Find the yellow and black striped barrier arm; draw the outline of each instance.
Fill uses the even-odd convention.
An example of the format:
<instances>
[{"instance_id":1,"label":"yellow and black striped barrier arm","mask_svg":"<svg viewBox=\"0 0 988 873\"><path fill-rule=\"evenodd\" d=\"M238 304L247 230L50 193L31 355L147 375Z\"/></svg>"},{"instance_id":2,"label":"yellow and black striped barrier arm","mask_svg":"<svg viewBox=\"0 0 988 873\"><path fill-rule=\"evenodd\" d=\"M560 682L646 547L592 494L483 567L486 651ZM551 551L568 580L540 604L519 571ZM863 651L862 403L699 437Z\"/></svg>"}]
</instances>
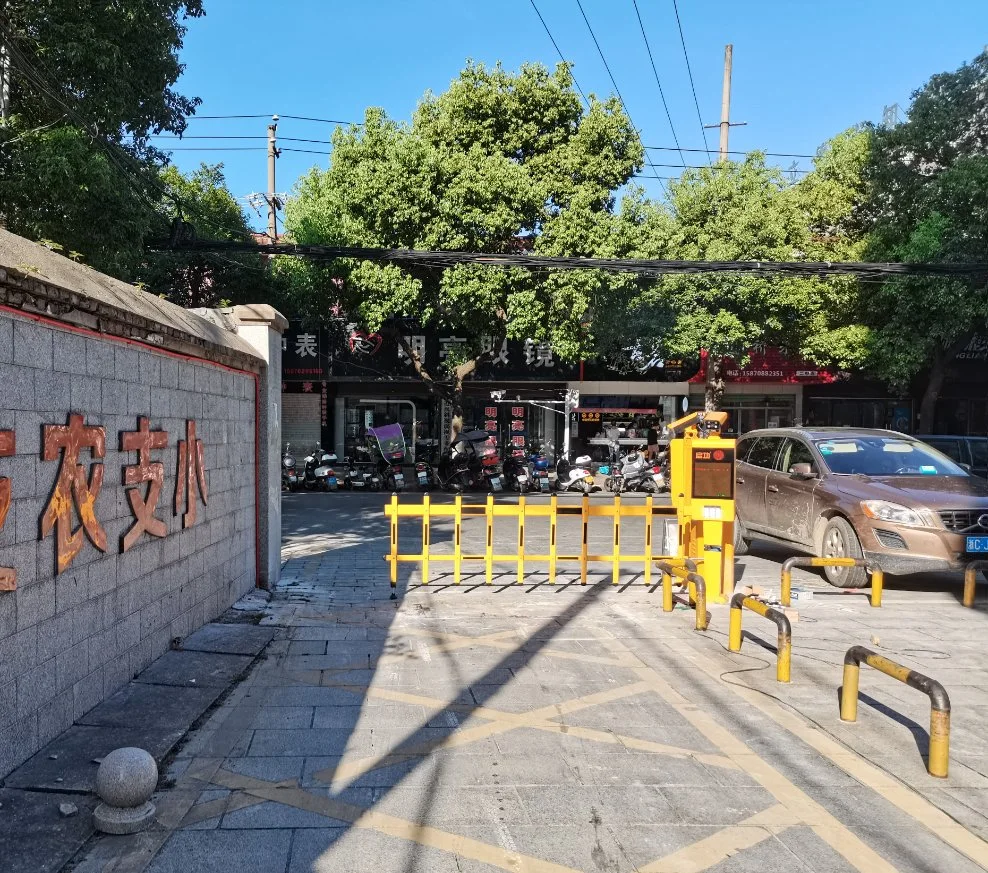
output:
<instances>
[{"instance_id":1,"label":"yellow and black striped barrier arm","mask_svg":"<svg viewBox=\"0 0 988 873\"><path fill-rule=\"evenodd\" d=\"M741 651L742 635L742 609L746 608L774 622L778 627L777 646L777 681L786 683L790 682L791 662L791 625L787 616L782 612L752 597L740 593L733 596L730 605L729 636L728 649L733 652Z\"/></svg>"},{"instance_id":2,"label":"yellow and black striped barrier arm","mask_svg":"<svg viewBox=\"0 0 988 873\"><path fill-rule=\"evenodd\" d=\"M795 557L787 560L783 563L781 573L781 601L784 606L791 606L791 572L793 567L866 567L871 577L870 601L871 607L881 607L884 579L884 574L882 570L869 565L867 561L861 559L838 557L831 558L819 557Z\"/></svg>"},{"instance_id":3,"label":"yellow and black striped barrier arm","mask_svg":"<svg viewBox=\"0 0 988 873\"><path fill-rule=\"evenodd\" d=\"M852 723L857 720L857 710L860 664L863 663L924 693L931 699L931 709L929 739L928 772L935 777L946 778L948 774L949 760L950 702L946 691L939 682L896 663L862 646L852 646L845 655L840 705L840 719Z\"/></svg>"}]
</instances>

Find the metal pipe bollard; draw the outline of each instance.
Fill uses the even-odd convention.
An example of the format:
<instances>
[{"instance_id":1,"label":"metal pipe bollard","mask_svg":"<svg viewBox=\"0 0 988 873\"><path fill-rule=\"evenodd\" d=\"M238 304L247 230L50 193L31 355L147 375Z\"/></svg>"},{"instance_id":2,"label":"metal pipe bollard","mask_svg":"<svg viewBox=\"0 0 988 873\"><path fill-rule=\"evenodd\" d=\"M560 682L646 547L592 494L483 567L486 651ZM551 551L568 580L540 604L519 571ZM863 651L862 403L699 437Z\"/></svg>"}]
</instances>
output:
<instances>
[{"instance_id":1,"label":"metal pipe bollard","mask_svg":"<svg viewBox=\"0 0 988 873\"><path fill-rule=\"evenodd\" d=\"M862 646L854 646L847 650L844 660L843 685L841 694L840 717L842 721L854 722L857 718L857 707L860 666L861 662L928 695L931 703L929 755L927 769L931 776L945 779L948 774L949 756L950 704L948 695L940 683L924 675L889 660Z\"/></svg>"},{"instance_id":2,"label":"metal pipe bollard","mask_svg":"<svg viewBox=\"0 0 988 873\"><path fill-rule=\"evenodd\" d=\"M754 598L739 593L733 596L730 605L729 641L728 647L731 652L741 651L742 635L742 608L746 608L774 622L778 627L777 650L777 682L790 683L791 661L791 625L787 616L783 613Z\"/></svg>"},{"instance_id":3,"label":"metal pipe bollard","mask_svg":"<svg viewBox=\"0 0 988 873\"><path fill-rule=\"evenodd\" d=\"M791 571L793 567L824 567L829 566L844 567L865 566L871 576L871 583L870 602L871 606L877 608L881 606L884 580L884 574L881 569L872 567L863 559L846 558L795 557L787 560L783 563L781 573L781 601L784 606L791 606Z\"/></svg>"},{"instance_id":4,"label":"metal pipe bollard","mask_svg":"<svg viewBox=\"0 0 988 873\"><path fill-rule=\"evenodd\" d=\"M680 567L666 561L657 562L656 567L662 574L663 598L663 611L672 612L673 606L671 579L672 575L682 579L692 588L692 595L695 602L695 630L706 630L708 626L706 604L706 583L702 576L696 572L696 565L691 559L685 559L684 566Z\"/></svg>"},{"instance_id":5,"label":"metal pipe bollard","mask_svg":"<svg viewBox=\"0 0 988 873\"><path fill-rule=\"evenodd\" d=\"M976 561L969 564L965 567L963 598L963 606L970 608L974 607L976 588L975 590L977 572L988 569L988 561Z\"/></svg>"}]
</instances>

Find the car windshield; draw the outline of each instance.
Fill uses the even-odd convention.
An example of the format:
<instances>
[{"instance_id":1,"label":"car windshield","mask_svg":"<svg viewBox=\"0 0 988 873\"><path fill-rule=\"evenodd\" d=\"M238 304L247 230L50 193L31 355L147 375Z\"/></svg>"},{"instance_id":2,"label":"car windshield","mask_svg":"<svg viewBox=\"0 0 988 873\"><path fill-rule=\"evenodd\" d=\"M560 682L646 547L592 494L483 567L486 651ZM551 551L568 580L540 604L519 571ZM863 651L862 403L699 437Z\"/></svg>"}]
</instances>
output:
<instances>
[{"instance_id":1,"label":"car windshield","mask_svg":"<svg viewBox=\"0 0 988 873\"><path fill-rule=\"evenodd\" d=\"M819 440L815 444L832 472L838 474L861 474L871 476L967 476L966 472L949 458L927 445L916 441L894 437L870 436Z\"/></svg>"}]
</instances>

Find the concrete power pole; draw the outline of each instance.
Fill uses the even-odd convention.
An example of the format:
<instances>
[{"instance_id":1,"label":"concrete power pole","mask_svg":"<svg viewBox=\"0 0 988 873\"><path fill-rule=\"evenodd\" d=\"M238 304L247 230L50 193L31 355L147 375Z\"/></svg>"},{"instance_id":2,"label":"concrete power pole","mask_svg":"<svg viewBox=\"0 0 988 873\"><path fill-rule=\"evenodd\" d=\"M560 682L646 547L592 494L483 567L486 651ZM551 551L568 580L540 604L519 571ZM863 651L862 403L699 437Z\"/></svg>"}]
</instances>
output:
<instances>
[{"instance_id":1,"label":"concrete power pole","mask_svg":"<svg viewBox=\"0 0 988 873\"><path fill-rule=\"evenodd\" d=\"M732 78L733 45L729 43L725 48L721 119L718 125L703 125L707 128L718 127L720 131L719 150L719 162L724 164L729 158L729 129L734 126L745 126L745 122L737 123L730 121L731 86Z\"/></svg>"},{"instance_id":2,"label":"concrete power pole","mask_svg":"<svg viewBox=\"0 0 988 873\"><path fill-rule=\"evenodd\" d=\"M280 205L276 192L276 161L279 155L276 143L276 135L278 119L278 115L273 115L272 120L267 129L268 141L267 158L268 178L267 193L268 215L268 235L272 242L277 242L278 237L277 222L277 209Z\"/></svg>"}]
</instances>

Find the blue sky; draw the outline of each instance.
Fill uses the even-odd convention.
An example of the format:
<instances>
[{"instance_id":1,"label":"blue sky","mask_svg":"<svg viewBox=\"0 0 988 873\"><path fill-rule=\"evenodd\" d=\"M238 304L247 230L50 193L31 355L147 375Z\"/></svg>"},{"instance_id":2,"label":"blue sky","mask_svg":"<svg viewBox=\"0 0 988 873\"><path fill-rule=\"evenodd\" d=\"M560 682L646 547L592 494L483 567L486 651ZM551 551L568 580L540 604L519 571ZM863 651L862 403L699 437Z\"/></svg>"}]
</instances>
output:
<instances>
[{"instance_id":1,"label":"blue sky","mask_svg":"<svg viewBox=\"0 0 988 873\"><path fill-rule=\"evenodd\" d=\"M187 68L178 86L183 93L203 99L198 115L277 114L360 121L367 106L381 106L394 118L407 119L425 90L443 91L469 58L514 69L527 60L554 65L559 59L529 0L366 0L344 3L309 0L206 0L206 18L190 21L182 58ZM719 121L724 45L734 44L732 119L748 123L731 131L731 149L810 154L831 135L862 120L880 121L885 104L908 105L910 94L935 72L954 69L981 51L988 40L988 1L956 0L934 4L924 0L677 0L703 122ZM631 0L583 0L583 6L645 145L675 146ZM185 139L172 161L186 171L202 161L223 163L230 188L238 198L266 187L265 118L191 120L185 136L258 136L256 140ZM704 148L671 0L637 0L681 147ZM584 90L606 96L614 89L574 0L534 0ZM328 151L324 144L289 142L286 138L329 140L331 124L285 119L278 126L281 147ZM297 178L315 164L325 166L325 155L285 151L278 163L278 190L289 191ZM676 151L650 152L659 175L675 175L680 158ZM651 195L662 196L658 181L645 184ZM708 130L709 147L717 148L717 130ZM686 153L688 164L703 155ZM787 168L794 158L777 158Z\"/></svg>"}]
</instances>

